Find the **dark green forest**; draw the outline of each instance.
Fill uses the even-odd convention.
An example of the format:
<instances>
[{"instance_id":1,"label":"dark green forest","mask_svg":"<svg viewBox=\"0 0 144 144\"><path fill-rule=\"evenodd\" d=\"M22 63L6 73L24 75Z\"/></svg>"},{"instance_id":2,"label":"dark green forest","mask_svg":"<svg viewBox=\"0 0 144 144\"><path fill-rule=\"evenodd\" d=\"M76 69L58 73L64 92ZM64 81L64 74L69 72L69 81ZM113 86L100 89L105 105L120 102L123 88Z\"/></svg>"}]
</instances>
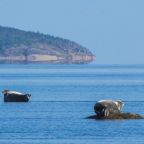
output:
<instances>
[{"instance_id":1,"label":"dark green forest","mask_svg":"<svg viewBox=\"0 0 144 144\"><path fill-rule=\"evenodd\" d=\"M43 34L38 32L34 32L21 30L14 28L12 28L0 26L0 63L31 63L35 62L52 63L88 63L94 60L95 56L86 48L82 46L75 42L65 39L59 37L55 37L48 34ZM46 56L52 57L54 58L43 58Z\"/></svg>"},{"instance_id":2,"label":"dark green forest","mask_svg":"<svg viewBox=\"0 0 144 144\"><path fill-rule=\"evenodd\" d=\"M13 47L21 48L18 46L23 45L27 46L27 48L29 48L34 44L39 44L37 43L45 44L49 45L58 50L60 50L67 53L72 52L83 53L88 54L92 54L89 50L82 46L72 41L65 39L44 34L37 32L33 32L20 30L13 28L6 27L0 26L0 50L1 54L5 52L6 49L9 49Z\"/></svg>"}]
</instances>

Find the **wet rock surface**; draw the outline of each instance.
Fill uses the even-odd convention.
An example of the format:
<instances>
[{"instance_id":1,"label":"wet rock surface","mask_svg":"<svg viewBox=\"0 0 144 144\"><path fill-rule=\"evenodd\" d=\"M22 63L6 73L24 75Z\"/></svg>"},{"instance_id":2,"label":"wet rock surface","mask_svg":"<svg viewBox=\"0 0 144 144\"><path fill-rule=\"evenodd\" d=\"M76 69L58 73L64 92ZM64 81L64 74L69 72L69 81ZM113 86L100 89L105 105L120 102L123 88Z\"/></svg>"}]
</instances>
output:
<instances>
[{"instance_id":1,"label":"wet rock surface","mask_svg":"<svg viewBox=\"0 0 144 144\"><path fill-rule=\"evenodd\" d=\"M123 119L144 119L144 117L142 115L130 113L126 112L128 113L123 113L111 114L108 116L100 117L96 115L93 115L86 118L88 119L102 120L108 119L112 120Z\"/></svg>"}]
</instances>

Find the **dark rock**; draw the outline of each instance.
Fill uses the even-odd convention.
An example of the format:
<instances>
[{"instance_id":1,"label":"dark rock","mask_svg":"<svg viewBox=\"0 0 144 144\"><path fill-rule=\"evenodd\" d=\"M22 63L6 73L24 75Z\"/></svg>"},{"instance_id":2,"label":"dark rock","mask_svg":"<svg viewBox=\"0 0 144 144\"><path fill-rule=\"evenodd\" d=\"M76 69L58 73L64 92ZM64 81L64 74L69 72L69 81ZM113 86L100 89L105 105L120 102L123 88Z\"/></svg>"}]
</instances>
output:
<instances>
[{"instance_id":1,"label":"dark rock","mask_svg":"<svg viewBox=\"0 0 144 144\"><path fill-rule=\"evenodd\" d=\"M116 113L114 114L110 114L109 116L105 116L101 117L102 116L93 115L86 118L88 119L103 120L107 119L111 120L126 119L143 119L144 117L138 114L126 113Z\"/></svg>"}]
</instances>

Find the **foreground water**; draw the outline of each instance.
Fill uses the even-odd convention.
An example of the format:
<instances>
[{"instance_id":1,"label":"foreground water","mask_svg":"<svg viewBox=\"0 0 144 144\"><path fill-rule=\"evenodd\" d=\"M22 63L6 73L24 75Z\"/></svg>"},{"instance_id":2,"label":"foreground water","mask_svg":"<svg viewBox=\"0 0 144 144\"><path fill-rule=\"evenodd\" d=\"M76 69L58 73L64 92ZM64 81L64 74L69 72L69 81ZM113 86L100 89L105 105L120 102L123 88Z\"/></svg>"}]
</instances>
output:
<instances>
[{"instance_id":1,"label":"foreground water","mask_svg":"<svg viewBox=\"0 0 144 144\"><path fill-rule=\"evenodd\" d=\"M144 115L144 65L122 66L106 66L84 65L18 65L0 65L0 92L4 89L10 89L33 94L30 103L3 103L3 98L1 94L0 103L0 143L7 144L33 144L31 143L41 144L96 144L94 143L105 144L109 143L118 144L124 143L129 144L144 143L144 120L110 120L98 121L85 119L85 117L94 114L93 107L96 101L100 99L121 99L125 101L124 111L127 111L137 113Z\"/></svg>"}]
</instances>

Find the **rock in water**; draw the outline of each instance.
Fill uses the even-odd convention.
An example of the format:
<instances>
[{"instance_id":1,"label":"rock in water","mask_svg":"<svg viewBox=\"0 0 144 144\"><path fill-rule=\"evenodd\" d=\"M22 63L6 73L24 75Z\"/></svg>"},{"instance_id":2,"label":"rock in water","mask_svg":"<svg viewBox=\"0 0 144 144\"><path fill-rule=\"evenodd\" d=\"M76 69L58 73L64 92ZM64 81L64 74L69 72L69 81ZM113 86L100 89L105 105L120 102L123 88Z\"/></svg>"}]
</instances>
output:
<instances>
[{"instance_id":1,"label":"rock in water","mask_svg":"<svg viewBox=\"0 0 144 144\"><path fill-rule=\"evenodd\" d=\"M94 112L95 110L96 115L93 115L86 118L89 119L98 119L96 120L100 119L98 120L102 119L100 120L108 119L112 120L121 119L143 119L144 117L138 114L134 114L126 112L122 112L122 107L123 109L124 103L120 100L101 100L97 102L94 107Z\"/></svg>"},{"instance_id":2,"label":"rock in water","mask_svg":"<svg viewBox=\"0 0 144 144\"><path fill-rule=\"evenodd\" d=\"M139 114L125 113L120 113L118 114L114 114L110 115L105 119L143 119L143 116L139 115Z\"/></svg>"},{"instance_id":3,"label":"rock in water","mask_svg":"<svg viewBox=\"0 0 144 144\"><path fill-rule=\"evenodd\" d=\"M86 118L89 119L102 120L107 119L112 120L125 119L143 119L144 117L138 114L126 113L116 113L118 114L114 113L116 114L111 114L108 116L100 117L96 115L93 115Z\"/></svg>"}]
</instances>

